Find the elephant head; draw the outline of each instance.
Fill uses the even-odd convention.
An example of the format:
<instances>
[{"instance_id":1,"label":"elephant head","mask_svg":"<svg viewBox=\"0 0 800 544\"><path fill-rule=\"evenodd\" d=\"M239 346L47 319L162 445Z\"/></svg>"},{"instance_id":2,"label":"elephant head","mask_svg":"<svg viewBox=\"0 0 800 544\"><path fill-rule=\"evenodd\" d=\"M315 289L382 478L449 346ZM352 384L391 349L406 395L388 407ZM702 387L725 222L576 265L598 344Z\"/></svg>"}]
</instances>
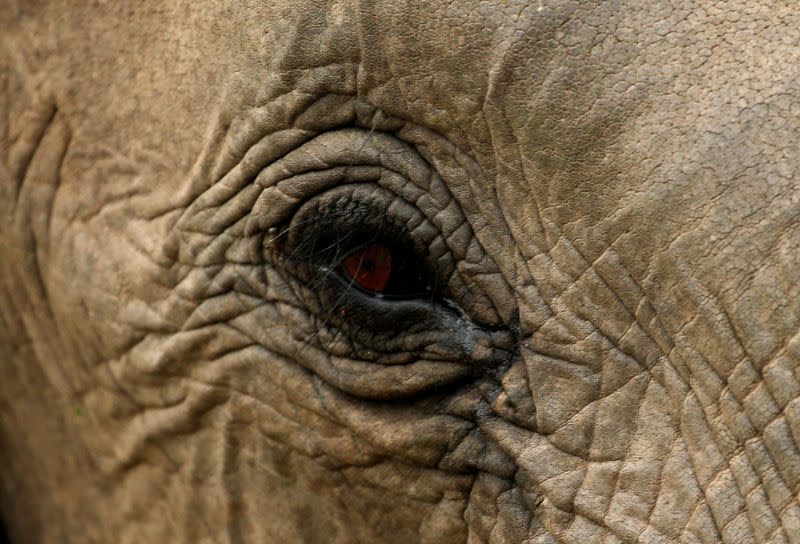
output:
<instances>
[{"instance_id":1,"label":"elephant head","mask_svg":"<svg viewBox=\"0 0 800 544\"><path fill-rule=\"evenodd\" d=\"M800 13L788 2L509 0L438 2L319 0L197 3L119 0L66 7L58 2L5 3L0 17L0 508L12 542L286 542L699 543L800 542L800 156Z\"/></svg>"}]
</instances>

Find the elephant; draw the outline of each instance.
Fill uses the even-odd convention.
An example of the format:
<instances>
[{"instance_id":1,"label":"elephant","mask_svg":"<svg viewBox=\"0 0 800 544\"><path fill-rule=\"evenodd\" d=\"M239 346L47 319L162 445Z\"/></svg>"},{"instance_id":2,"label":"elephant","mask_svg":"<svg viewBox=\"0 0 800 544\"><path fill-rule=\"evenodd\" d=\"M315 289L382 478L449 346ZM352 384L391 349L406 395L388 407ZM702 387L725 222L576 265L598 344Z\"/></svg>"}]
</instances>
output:
<instances>
[{"instance_id":1,"label":"elephant","mask_svg":"<svg viewBox=\"0 0 800 544\"><path fill-rule=\"evenodd\" d=\"M800 543L800 11L789 1L590 0L260 0L51 2L6 0L0 8L0 509L10 542L319 543Z\"/></svg>"}]
</instances>

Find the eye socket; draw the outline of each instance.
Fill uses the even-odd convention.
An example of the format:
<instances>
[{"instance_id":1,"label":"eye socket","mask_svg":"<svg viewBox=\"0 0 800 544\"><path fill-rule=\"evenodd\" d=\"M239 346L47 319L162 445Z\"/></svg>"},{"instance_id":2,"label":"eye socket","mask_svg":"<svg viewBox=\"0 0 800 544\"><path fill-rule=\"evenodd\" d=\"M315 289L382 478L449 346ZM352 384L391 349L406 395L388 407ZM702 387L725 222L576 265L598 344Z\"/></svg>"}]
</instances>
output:
<instances>
[{"instance_id":1,"label":"eye socket","mask_svg":"<svg viewBox=\"0 0 800 544\"><path fill-rule=\"evenodd\" d=\"M351 250L340 260L339 271L349 283L375 296L401 298L410 298L432 295L434 285L424 260L412 250L387 241L379 241L365 244Z\"/></svg>"}]
</instances>

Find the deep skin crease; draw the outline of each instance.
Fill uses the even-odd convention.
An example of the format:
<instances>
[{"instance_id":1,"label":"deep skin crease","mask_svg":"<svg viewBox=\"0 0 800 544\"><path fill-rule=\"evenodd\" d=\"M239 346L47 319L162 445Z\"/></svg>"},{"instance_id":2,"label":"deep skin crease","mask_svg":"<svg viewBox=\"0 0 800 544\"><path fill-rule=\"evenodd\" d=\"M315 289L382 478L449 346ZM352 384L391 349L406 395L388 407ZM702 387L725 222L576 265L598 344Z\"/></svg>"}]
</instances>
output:
<instances>
[{"instance_id":1,"label":"deep skin crease","mask_svg":"<svg viewBox=\"0 0 800 544\"><path fill-rule=\"evenodd\" d=\"M800 13L790 2L590 1L129 1L66 4L43 1L0 4L0 512L12 542L282 542L703 543L800 542L800 181L800 49ZM345 245L353 229L371 229L417 252L439 288L434 297L380 298L349 286L330 253L303 252L324 220L326 239ZM364 221L347 223L341 210L360 210Z\"/></svg>"}]
</instances>

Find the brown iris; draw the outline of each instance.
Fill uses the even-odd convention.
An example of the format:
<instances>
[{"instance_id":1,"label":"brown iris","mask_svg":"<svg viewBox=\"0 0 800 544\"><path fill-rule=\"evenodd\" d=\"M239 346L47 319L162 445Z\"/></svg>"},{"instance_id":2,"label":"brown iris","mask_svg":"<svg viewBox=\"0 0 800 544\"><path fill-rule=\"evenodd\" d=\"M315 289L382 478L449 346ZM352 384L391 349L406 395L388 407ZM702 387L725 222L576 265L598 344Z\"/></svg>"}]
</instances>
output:
<instances>
[{"instance_id":1,"label":"brown iris","mask_svg":"<svg viewBox=\"0 0 800 544\"><path fill-rule=\"evenodd\" d=\"M356 285L365 290L377 293L384 293L391 280L393 263L392 252L386 245L375 243L354 250L343 259L341 265L348 278Z\"/></svg>"}]
</instances>

